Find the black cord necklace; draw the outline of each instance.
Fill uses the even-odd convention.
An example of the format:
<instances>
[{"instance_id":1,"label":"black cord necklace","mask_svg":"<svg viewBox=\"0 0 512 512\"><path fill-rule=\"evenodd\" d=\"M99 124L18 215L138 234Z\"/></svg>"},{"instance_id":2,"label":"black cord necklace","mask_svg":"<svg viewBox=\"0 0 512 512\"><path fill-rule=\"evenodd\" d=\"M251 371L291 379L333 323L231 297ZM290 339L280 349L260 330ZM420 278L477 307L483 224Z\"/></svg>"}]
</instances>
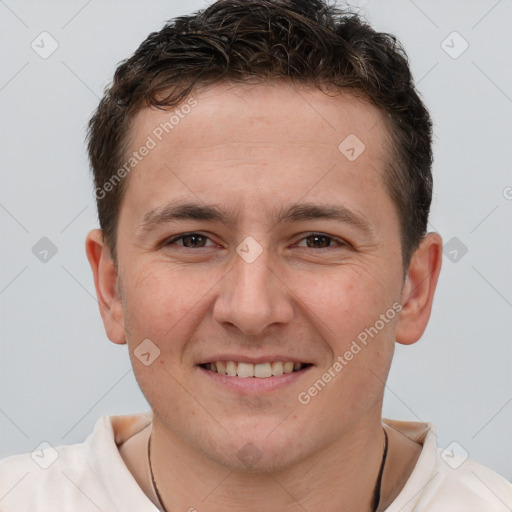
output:
<instances>
[{"instance_id":1,"label":"black cord necklace","mask_svg":"<svg viewBox=\"0 0 512 512\"><path fill-rule=\"evenodd\" d=\"M152 467L150 451L151 453L151 446L152 432L151 432L149 437L148 444L148 456L152 486L156 494L159 504L160 508L165 512L167 512L167 511L163 504L163 501L158 490L154 476L153 470Z\"/></svg>"},{"instance_id":2,"label":"black cord necklace","mask_svg":"<svg viewBox=\"0 0 512 512\"><path fill-rule=\"evenodd\" d=\"M385 442L382 460L379 472L377 479L372 502L372 512L376 512L380 502L381 494L382 477L387 456L388 448L388 436L386 431L383 427L385 438Z\"/></svg>"},{"instance_id":3,"label":"black cord necklace","mask_svg":"<svg viewBox=\"0 0 512 512\"><path fill-rule=\"evenodd\" d=\"M377 479L376 484L373 495L372 502L372 512L376 512L379 505L381 495L381 491L382 477L387 456L388 446L388 438L387 433L384 428L385 441L384 450L382 460ZM154 476L151 461L151 433L150 435L148 445L148 457L150 470L150 474L154 491L155 491L160 507L164 512L168 512L167 511L163 504L163 501L158 490Z\"/></svg>"}]
</instances>

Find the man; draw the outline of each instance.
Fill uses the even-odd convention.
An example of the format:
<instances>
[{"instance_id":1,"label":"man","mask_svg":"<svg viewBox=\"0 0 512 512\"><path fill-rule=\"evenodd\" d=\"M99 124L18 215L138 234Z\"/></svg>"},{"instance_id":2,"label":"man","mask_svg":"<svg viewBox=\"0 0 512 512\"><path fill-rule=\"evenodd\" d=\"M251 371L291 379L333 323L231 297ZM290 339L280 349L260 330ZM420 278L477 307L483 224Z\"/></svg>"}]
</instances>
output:
<instances>
[{"instance_id":1,"label":"man","mask_svg":"<svg viewBox=\"0 0 512 512\"><path fill-rule=\"evenodd\" d=\"M1 510L266 511L500 511L512 508L512 486L496 473L468 459L448 466L441 457L432 425L382 419L382 399L395 343L415 344L426 328L441 267L442 239L426 230L432 192L431 120L413 85L405 54L392 36L376 32L355 15L314 0L222 0L197 14L172 20L159 32L151 34L130 59L120 65L89 126L89 153L94 175L101 230L92 230L85 241L106 332L111 342L128 345L135 376L152 409L149 414L102 417L84 444L58 447L58 458L46 468L36 468L28 455L9 457L0 464Z\"/></svg>"}]
</instances>

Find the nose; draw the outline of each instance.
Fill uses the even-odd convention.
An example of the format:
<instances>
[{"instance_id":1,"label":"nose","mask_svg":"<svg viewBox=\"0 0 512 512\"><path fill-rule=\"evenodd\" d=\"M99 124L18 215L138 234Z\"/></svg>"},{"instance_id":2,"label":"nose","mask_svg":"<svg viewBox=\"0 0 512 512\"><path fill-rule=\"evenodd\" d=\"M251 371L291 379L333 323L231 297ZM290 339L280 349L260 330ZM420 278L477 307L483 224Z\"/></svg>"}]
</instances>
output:
<instances>
[{"instance_id":1,"label":"nose","mask_svg":"<svg viewBox=\"0 0 512 512\"><path fill-rule=\"evenodd\" d=\"M285 324L291 321L293 314L292 298L293 294L277 271L270 266L269 250L265 250L255 261L249 262L237 255L233 267L219 284L220 288L213 310L213 317L221 325L235 327L245 335L258 335L265 332L269 327L275 324Z\"/></svg>"}]
</instances>

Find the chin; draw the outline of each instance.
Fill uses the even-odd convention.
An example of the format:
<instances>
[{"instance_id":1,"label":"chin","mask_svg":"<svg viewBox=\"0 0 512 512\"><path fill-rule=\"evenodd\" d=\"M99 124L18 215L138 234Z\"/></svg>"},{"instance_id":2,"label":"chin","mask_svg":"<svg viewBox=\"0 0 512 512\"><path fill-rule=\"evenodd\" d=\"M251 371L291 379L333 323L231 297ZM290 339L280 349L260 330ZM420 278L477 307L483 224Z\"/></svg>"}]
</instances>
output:
<instances>
[{"instance_id":1,"label":"chin","mask_svg":"<svg viewBox=\"0 0 512 512\"><path fill-rule=\"evenodd\" d=\"M224 466L227 470L243 473L260 473L277 472L293 465L308 455L303 452L304 447L297 433L285 432L277 432L276 422L267 428L261 428L261 422L258 432L249 432L245 429L230 429L231 436L227 440L225 436L213 442L208 444L202 448L204 455L217 464ZM266 422L265 427L270 424ZM215 449L211 450L214 445Z\"/></svg>"},{"instance_id":2,"label":"chin","mask_svg":"<svg viewBox=\"0 0 512 512\"><path fill-rule=\"evenodd\" d=\"M268 443L260 443L249 441L240 448L229 450L229 455L216 453L214 454L208 454L213 461L231 471L239 473L255 474L274 473L285 469L291 466L300 459L300 454L284 445L277 447L268 446Z\"/></svg>"}]
</instances>

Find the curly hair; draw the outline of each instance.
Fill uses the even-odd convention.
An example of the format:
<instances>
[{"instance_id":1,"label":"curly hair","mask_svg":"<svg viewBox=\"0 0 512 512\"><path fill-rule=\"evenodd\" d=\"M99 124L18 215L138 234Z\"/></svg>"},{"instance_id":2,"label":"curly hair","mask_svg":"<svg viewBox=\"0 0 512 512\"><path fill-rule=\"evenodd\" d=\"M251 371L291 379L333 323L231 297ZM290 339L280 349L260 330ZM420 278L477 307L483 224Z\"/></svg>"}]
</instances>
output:
<instances>
[{"instance_id":1,"label":"curly hair","mask_svg":"<svg viewBox=\"0 0 512 512\"><path fill-rule=\"evenodd\" d=\"M167 108L181 105L202 87L229 82L264 83L273 80L287 80L322 89L326 86L354 93L375 105L384 115L390 149L384 178L385 184L400 217L401 239L404 267L408 266L411 256L426 232L432 194L432 123L428 112L415 87L405 51L395 36L376 31L354 11L327 4L327 0L218 0L207 8L168 21L160 31L151 33L130 58L120 62L113 79L89 122L87 136L89 158L94 176L99 221L107 247L116 262L116 239L118 216L128 176L119 170L127 158L133 117L141 109L146 107ZM123 177L115 187L112 183L112 176Z\"/></svg>"}]
</instances>

